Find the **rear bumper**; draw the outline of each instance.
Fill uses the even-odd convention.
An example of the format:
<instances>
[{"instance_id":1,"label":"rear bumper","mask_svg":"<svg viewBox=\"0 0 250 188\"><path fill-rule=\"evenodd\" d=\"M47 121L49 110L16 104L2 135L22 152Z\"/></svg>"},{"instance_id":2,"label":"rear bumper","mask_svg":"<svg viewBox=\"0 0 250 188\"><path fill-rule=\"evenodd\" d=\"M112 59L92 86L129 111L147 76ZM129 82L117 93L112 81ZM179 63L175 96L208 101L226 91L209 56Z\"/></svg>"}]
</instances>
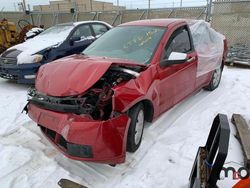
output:
<instances>
[{"instance_id":1,"label":"rear bumper","mask_svg":"<svg viewBox=\"0 0 250 188\"><path fill-rule=\"evenodd\" d=\"M35 78L28 79L24 77L26 76L29 75L36 75L36 74L38 70L41 65L40 63L24 64L20 65L14 64L8 64L0 63L0 77L11 80L14 80L18 82L16 83L29 84L34 84L35 82Z\"/></svg>"},{"instance_id":2,"label":"rear bumper","mask_svg":"<svg viewBox=\"0 0 250 188\"><path fill-rule=\"evenodd\" d=\"M42 109L32 104L28 104L28 114L30 118L36 122L41 129L44 134L53 145L67 157L75 160L96 162L110 164L116 164L125 162L126 150L127 134L130 121L128 115L122 114L106 121L100 121L92 120L84 116L66 113L53 112L48 110Z\"/></svg>"}]
</instances>

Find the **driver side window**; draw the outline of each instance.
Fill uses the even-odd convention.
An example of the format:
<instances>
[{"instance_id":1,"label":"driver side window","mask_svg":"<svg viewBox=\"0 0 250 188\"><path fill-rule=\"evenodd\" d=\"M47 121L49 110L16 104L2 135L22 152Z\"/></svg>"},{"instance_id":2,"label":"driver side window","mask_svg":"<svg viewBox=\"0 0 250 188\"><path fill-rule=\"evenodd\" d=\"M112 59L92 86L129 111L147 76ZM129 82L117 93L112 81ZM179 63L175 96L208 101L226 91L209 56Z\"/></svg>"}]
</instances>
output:
<instances>
[{"instance_id":1,"label":"driver side window","mask_svg":"<svg viewBox=\"0 0 250 188\"><path fill-rule=\"evenodd\" d=\"M92 34L92 33L89 25L81 25L83 26L79 26L74 32L71 37L72 38L76 37L85 38L93 35Z\"/></svg>"},{"instance_id":2,"label":"driver side window","mask_svg":"<svg viewBox=\"0 0 250 188\"><path fill-rule=\"evenodd\" d=\"M175 52L186 53L190 52L192 49L189 33L187 28L186 27L182 27L178 29L173 33L164 49L163 58L164 59L168 59L169 55L170 57L171 52Z\"/></svg>"}]
</instances>

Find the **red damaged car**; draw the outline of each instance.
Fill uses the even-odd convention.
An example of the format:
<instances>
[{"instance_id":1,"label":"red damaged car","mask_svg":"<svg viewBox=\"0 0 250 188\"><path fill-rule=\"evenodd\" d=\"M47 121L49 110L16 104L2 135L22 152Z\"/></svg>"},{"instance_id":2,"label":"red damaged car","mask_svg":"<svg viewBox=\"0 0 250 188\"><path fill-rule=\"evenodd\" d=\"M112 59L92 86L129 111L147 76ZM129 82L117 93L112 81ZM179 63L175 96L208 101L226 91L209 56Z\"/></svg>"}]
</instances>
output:
<instances>
[{"instance_id":1,"label":"red damaged car","mask_svg":"<svg viewBox=\"0 0 250 188\"><path fill-rule=\"evenodd\" d=\"M135 152L139 147L142 140L143 130L145 121L151 122L164 112L196 91L204 87L209 90L214 90L219 85L223 68L223 61L227 53L225 38L211 28L205 21L161 19L130 22L120 25L106 33L92 44L81 54L66 57L45 65L40 68L37 75L35 89L30 89L26 109L30 118L34 120L48 139L64 154L71 159L111 164L123 163L125 161L126 151Z\"/></svg>"}]
</instances>

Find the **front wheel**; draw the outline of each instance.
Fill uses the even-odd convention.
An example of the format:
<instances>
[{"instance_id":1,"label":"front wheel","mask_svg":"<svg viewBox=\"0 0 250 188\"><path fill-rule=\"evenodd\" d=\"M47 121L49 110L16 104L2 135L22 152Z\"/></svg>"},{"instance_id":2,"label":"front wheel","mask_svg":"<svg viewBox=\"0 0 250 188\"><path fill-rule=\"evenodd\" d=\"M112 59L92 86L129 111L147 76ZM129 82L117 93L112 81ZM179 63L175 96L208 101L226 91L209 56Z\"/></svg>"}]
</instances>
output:
<instances>
[{"instance_id":1,"label":"front wheel","mask_svg":"<svg viewBox=\"0 0 250 188\"><path fill-rule=\"evenodd\" d=\"M139 147L141 143L144 127L145 118L144 115L144 107L142 103L140 103L136 105L129 110L129 117L131 118L131 122L129 127L127 141L127 151L130 152L135 152Z\"/></svg>"},{"instance_id":2,"label":"front wheel","mask_svg":"<svg viewBox=\"0 0 250 188\"><path fill-rule=\"evenodd\" d=\"M204 88L205 90L212 91L216 89L219 85L221 80L222 73L222 69L221 67L216 69L215 69L213 73L212 78L209 84L209 85Z\"/></svg>"}]
</instances>

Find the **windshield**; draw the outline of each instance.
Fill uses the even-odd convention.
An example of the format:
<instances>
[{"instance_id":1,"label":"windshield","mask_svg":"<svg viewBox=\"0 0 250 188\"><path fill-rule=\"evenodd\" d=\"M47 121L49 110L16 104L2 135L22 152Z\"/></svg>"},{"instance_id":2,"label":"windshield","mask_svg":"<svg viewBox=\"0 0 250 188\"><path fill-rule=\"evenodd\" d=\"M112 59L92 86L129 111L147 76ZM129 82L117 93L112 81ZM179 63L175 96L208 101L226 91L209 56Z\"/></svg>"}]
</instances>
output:
<instances>
[{"instance_id":1,"label":"windshield","mask_svg":"<svg viewBox=\"0 0 250 188\"><path fill-rule=\"evenodd\" d=\"M131 60L136 61L143 64L148 64L166 28L156 27L134 26L127 26L125 27L117 27L113 29L106 33L87 48L83 52L85 55L100 56L115 58L127 59Z\"/></svg>"},{"instance_id":2,"label":"windshield","mask_svg":"<svg viewBox=\"0 0 250 188\"><path fill-rule=\"evenodd\" d=\"M56 25L54 26L49 28L37 36L55 37L66 38L72 30L75 27L72 25Z\"/></svg>"}]
</instances>

